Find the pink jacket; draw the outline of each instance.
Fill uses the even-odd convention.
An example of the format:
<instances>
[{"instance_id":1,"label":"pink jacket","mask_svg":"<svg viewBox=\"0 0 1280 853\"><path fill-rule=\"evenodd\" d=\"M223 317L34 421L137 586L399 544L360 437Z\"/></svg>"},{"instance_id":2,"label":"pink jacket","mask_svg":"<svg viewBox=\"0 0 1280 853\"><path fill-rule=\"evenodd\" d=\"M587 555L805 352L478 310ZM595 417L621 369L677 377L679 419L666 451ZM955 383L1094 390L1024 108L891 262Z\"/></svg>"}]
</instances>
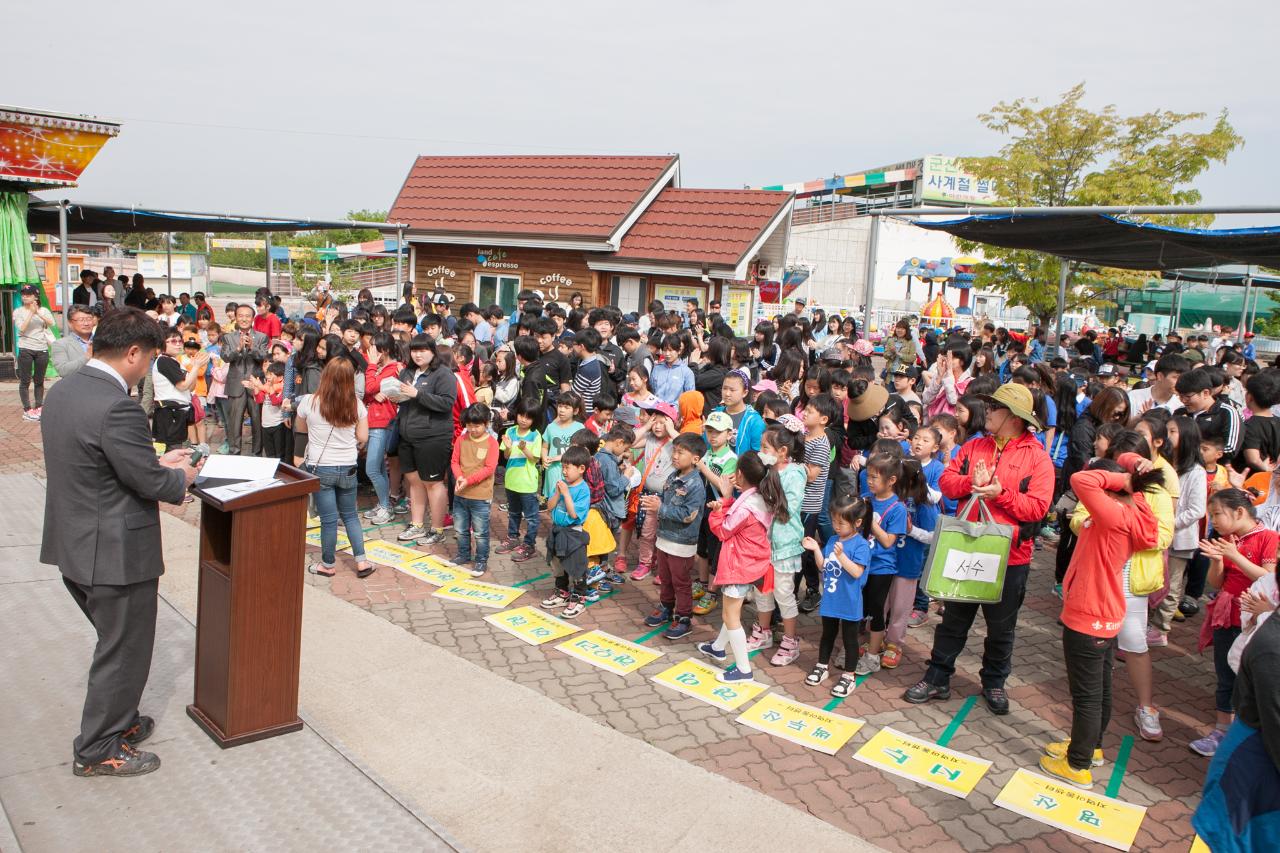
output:
<instances>
[{"instance_id":1,"label":"pink jacket","mask_svg":"<svg viewBox=\"0 0 1280 853\"><path fill-rule=\"evenodd\" d=\"M756 489L752 488L742 493L737 499L726 498L722 507L710 514L708 522L712 534L722 541L722 546L716 572L716 585L753 583L767 575L771 580L772 553L769 536L769 528L773 518Z\"/></svg>"}]
</instances>

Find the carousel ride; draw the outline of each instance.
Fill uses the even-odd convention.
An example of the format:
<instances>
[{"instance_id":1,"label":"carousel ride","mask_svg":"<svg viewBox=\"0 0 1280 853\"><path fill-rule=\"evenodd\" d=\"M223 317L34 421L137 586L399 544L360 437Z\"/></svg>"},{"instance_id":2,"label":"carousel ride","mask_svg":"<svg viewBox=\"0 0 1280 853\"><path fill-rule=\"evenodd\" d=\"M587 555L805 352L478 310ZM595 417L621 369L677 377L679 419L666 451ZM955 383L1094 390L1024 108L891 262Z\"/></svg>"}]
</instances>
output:
<instances>
[{"instance_id":1,"label":"carousel ride","mask_svg":"<svg viewBox=\"0 0 1280 853\"><path fill-rule=\"evenodd\" d=\"M909 303L912 299L911 287L914 279L918 279L929 287L926 298L919 311L922 320L936 326L943 325L959 316L968 316L973 313L969 303L969 296L975 280L975 266L982 261L972 256L953 257L946 257L935 260L926 260L914 257L906 260L898 272L898 277L907 279L906 297ZM954 308L946 298L946 290L949 285L959 291L959 304ZM935 284L939 290L934 294Z\"/></svg>"}]
</instances>

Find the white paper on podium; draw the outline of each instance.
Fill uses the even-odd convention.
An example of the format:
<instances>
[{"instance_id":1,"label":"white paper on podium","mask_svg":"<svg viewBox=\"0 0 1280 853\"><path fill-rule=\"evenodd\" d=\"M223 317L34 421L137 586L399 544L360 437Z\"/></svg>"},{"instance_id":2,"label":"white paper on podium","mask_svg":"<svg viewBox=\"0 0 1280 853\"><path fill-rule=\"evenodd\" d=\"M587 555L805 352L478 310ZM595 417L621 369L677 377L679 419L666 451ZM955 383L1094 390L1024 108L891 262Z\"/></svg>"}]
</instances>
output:
<instances>
[{"instance_id":1,"label":"white paper on podium","mask_svg":"<svg viewBox=\"0 0 1280 853\"><path fill-rule=\"evenodd\" d=\"M201 470L199 480L210 479L256 481L275 477L279 464L279 459L248 456L228 455L215 455L209 456Z\"/></svg>"},{"instance_id":2,"label":"white paper on podium","mask_svg":"<svg viewBox=\"0 0 1280 853\"><path fill-rule=\"evenodd\" d=\"M205 490L206 494L218 500L225 501L267 488L282 484L284 482L273 477L260 480L250 481L217 487Z\"/></svg>"}]
</instances>

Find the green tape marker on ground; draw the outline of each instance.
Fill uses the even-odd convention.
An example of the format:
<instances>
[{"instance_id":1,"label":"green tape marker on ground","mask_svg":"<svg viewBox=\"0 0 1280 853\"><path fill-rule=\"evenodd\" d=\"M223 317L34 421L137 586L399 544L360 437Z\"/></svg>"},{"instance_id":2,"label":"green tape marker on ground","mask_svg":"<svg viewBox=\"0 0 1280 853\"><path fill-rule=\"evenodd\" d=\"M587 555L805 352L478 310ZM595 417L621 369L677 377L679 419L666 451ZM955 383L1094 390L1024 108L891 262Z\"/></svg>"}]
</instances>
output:
<instances>
[{"instance_id":1,"label":"green tape marker on ground","mask_svg":"<svg viewBox=\"0 0 1280 853\"><path fill-rule=\"evenodd\" d=\"M587 602L585 606L588 607L592 606L611 597L616 594L617 590L616 589L607 593L600 595L597 601L591 602Z\"/></svg>"},{"instance_id":2,"label":"green tape marker on ground","mask_svg":"<svg viewBox=\"0 0 1280 853\"><path fill-rule=\"evenodd\" d=\"M646 642L667 630L669 622L664 622L662 625L647 633L637 638L633 642L638 644Z\"/></svg>"},{"instance_id":3,"label":"green tape marker on ground","mask_svg":"<svg viewBox=\"0 0 1280 853\"><path fill-rule=\"evenodd\" d=\"M964 721L968 714L976 704L977 699L977 695L971 695L964 702L942 734L936 742L940 746L946 747L954 736Z\"/></svg>"},{"instance_id":4,"label":"green tape marker on ground","mask_svg":"<svg viewBox=\"0 0 1280 853\"><path fill-rule=\"evenodd\" d=\"M823 710L832 711L839 707L848 697L835 697L828 702L823 708ZM869 678L869 674L855 677L855 689L863 684Z\"/></svg>"},{"instance_id":5,"label":"green tape marker on ground","mask_svg":"<svg viewBox=\"0 0 1280 853\"><path fill-rule=\"evenodd\" d=\"M1106 790L1106 795L1113 799L1118 796L1134 742L1134 738L1127 734L1123 738Z\"/></svg>"},{"instance_id":6,"label":"green tape marker on ground","mask_svg":"<svg viewBox=\"0 0 1280 853\"><path fill-rule=\"evenodd\" d=\"M530 585L536 582L547 578L551 576L550 573L545 573L511 585L514 587L522 587Z\"/></svg>"}]
</instances>

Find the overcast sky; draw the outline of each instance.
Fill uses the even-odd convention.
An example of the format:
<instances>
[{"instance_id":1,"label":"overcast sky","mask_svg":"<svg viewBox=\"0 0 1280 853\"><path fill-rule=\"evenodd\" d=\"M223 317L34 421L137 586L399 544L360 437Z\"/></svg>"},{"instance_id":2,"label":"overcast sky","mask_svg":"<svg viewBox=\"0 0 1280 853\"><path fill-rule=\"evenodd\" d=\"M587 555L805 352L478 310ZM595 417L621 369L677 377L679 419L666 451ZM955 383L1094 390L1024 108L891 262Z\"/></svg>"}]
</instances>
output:
<instances>
[{"instance_id":1,"label":"overcast sky","mask_svg":"<svg viewBox=\"0 0 1280 853\"><path fill-rule=\"evenodd\" d=\"M9 35L0 103L116 119L124 125L68 196L80 200L259 214L339 217L352 208L389 208L416 154L583 153L680 153L685 186L730 187L809 180L932 154L993 154L1002 140L981 127L975 116L1000 100L1032 95L1051 100L1078 81L1087 81L1091 107L1114 103L1124 114L1162 109L1215 113L1226 107L1247 145L1199 180L1207 203L1280 203L1280 174L1274 154L1280 125L1273 54L1280 16L1275 2L1076 2L1067 5L1018 2L778 2L699 0L503 2L283 2L155 3L72 0L53 6L16 0L30 24Z\"/></svg>"}]
</instances>

